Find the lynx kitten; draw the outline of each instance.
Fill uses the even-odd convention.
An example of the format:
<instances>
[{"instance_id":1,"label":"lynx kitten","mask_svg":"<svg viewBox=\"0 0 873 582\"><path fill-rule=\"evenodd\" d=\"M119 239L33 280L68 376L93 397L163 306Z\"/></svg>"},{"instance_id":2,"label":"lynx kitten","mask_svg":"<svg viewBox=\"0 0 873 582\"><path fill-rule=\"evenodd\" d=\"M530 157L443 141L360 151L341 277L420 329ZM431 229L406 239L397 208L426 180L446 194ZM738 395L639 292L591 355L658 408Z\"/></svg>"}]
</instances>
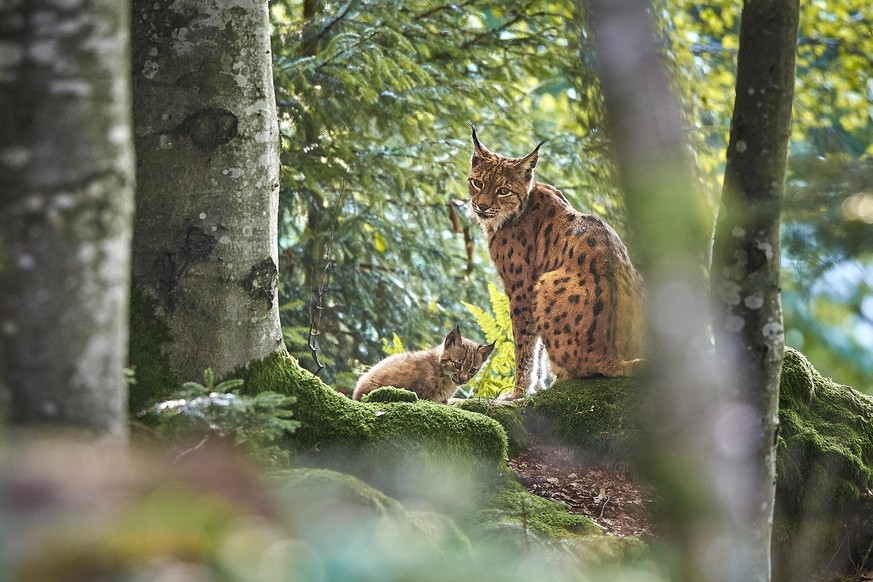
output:
<instances>
[{"instance_id":1,"label":"lynx kitten","mask_svg":"<svg viewBox=\"0 0 873 582\"><path fill-rule=\"evenodd\" d=\"M510 303L516 362L515 388L510 398L521 398L529 388L541 385L541 378L534 377L541 368L541 339L557 381L594 376L629 376L642 353L642 280L631 263L624 245L615 231L598 217L577 212L558 189L534 179L540 144L529 154L521 158L509 158L490 151L481 144L471 123L473 148L468 183L473 211L487 238L491 258L503 281Z\"/></svg>"},{"instance_id":2,"label":"lynx kitten","mask_svg":"<svg viewBox=\"0 0 873 582\"><path fill-rule=\"evenodd\" d=\"M461 336L460 330L458 326L446 336L443 343L430 349L393 355L377 363L359 379L353 393L353 399L358 400L364 395L380 387L392 386L414 392L421 398L445 403L458 387L473 377L494 349L494 344L482 345Z\"/></svg>"}]
</instances>

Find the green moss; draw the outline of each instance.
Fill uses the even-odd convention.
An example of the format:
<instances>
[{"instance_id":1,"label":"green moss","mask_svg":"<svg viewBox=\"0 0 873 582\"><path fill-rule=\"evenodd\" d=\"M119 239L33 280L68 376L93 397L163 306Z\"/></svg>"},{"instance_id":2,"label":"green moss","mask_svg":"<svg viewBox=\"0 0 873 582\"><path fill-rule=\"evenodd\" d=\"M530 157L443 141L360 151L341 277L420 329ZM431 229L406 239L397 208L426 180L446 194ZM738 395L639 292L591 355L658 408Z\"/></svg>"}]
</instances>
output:
<instances>
[{"instance_id":1,"label":"green moss","mask_svg":"<svg viewBox=\"0 0 873 582\"><path fill-rule=\"evenodd\" d=\"M828 562L840 544L847 515L859 502L864 491L873 486L873 398L822 377L800 352L786 347L780 387L780 430L777 443L777 484L774 535L774 569L778 579L802 579L814 568ZM531 397L524 412L529 431L543 434L560 443L571 446L596 461L633 465L635 442L639 435L633 419L640 385L633 379L594 379L562 383Z\"/></svg>"},{"instance_id":2,"label":"green moss","mask_svg":"<svg viewBox=\"0 0 873 582\"><path fill-rule=\"evenodd\" d=\"M293 407L295 418L302 423L287 444L298 453L301 462L349 471L390 494L400 497L429 496L441 508L445 503L450 510L469 505L472 495L466 490L472 481L493 480L500 470L507 455L507 436L497 422L486 417L430 401L363 403L346 398L300 367L291 355L282 353L273 355L239 372L246 380L245 389L256 392L270 390L297 397L297 402Z\"/></svg>"},{"instance_id":3,"label":"green moss","mask_svg":"<svg viewBox=\"0 0 873 582\"><path fill-rule=\"evenodd\" d=\"M485 414L423 400L408 402L357 402L344 397L298 366L295 359L285 353L271 356L237 373L245 378L247 391L271 390L298 397L294 417L303 424L289 439L288 445L300 455L298 465L335 468L360 478L369 485L362 485L354 477L316 470L294 472L294 480L320 496L330 489L330 503L319 505L316 499L292 505L318 508L312 520L321 528L327 514L355 512L335 508L340 504L362 505L387 516L402 515L403 535L411 539L421 537L464 542L465 537L457 532L455 522L477 543L516 556L506 548L514 544L525 545L533 539L543 541L541 548L557 548L551 540L578 540L602 532L586 517L569 514L564 506L527 493L513 478L505 463L508 436L500 424L486 414L492 414L519 434L525 434L518 416L520 405L495 406L489 411L487 403L463 405L481 409ZM406 512L402 507L406 500L435 509L439 514ZM328 522L334 532L348 526ZM392 398L400 391L387 390L383 393ZM575 550L561 550L574 556Z\"/></svg>"},{"instance_id":4,"label":"green moss","mask_svg":"<svg viewBox=\"0 0 873 582\"><path fill-rule=\"evenodd\" d=\"M480 398L460 400L453 405L461 409L485 415L497 421L503 428L507 435L510 455L513 455L528 448L530 438L522 416L522 405L515 402L503 402Z\"/></svg>"},{"instance_id":5,"label":"green moss","mask_svg":"<svg viewBox=\"0 0 873 582\"><path fill-rule=\"evenodd\" d=\"M509 543L518 543L532 535L552 539L565 539L581 536L602 535L602 530L586 517L568 513L565 506L532 494L527 491L518 483L511 481L490 496L487 503L487 509L481 510L476 517L480 529Z\"/></svg>"},{"instance_id":6,"label":"green moss","mask_svg":"<svg viewBox=\"0 0 873 582\"><path fill-rule=\"evenodd\" d=\"M135 384L130 387L129 411L134 414L155 403L164 400L181 385L181 380L173 373L165 347L171 342L170 330L157 314L157 303L145 294L135 283L131 289L129 362L135 373Z\"/></svg>"},{"instance_id":7,"label":"green moss","mask_svg":"<svg viewBox=\"0 0 873 582\"><path fill-rule=\"evenodd\" d=\"M536 394L529 401L525 411L526 423L530 431L544 435L556 441L573 447L584 456L600 462L625 464L633 459L638 430L633 420L638 396L638 381L630 378L603 378L563 382Z\"/></svg>"},{"instance_id":8,"label":"green moss","mask_svg":"<svg viewBox=\"0 0 873 582\"><path fill-rule=\"evenodd\" d=\"M777 555L776 568L780 578L803 576L831 557L839 545L846 516L858 502L863 492L873 484L873 398L821 376L801 353L786 347L780 387L780 424L777 460L777 500L774 533L774 551Z\"/></svg>"},{"instance_id":9,"label":"green moss","mask_svg":"<svg viewBox=\"0 0 873 582\"><path fill-rule=\"evenodd\" d=\"M362 396L361 401L366 403L387 402L414 402L418 400L417 394L411 391L390 387L382 387Z\"/></svg>"}]
</instances>

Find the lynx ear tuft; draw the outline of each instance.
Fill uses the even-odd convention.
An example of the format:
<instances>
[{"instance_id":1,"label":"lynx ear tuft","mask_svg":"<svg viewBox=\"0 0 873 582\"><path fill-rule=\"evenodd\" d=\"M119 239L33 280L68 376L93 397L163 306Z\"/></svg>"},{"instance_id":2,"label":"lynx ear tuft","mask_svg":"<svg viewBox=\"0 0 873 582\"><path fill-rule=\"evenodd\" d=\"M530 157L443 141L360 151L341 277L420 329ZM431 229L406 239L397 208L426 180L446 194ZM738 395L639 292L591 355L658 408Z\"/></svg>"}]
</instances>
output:
<instances>
[{"instance_id":1,"label":"lynx ear tuft","mask_svg":"<svg viewBox=\"0 0 873 582\"><path fill-rule=\"evenodd\" d=\"M493 351L495 347L495 342L485 345L480 345L478 349L482 355L483 361L488 358Z\"/></svg>"},{"instance_id":2,"label":"lynx ear tuft","mask_svg":"<svg viewBox=\"0 0 873 582\"><path fill-rule=\"evenodd\" d=\"M446 337L444 341L444 347L448 348L452 346L461 344L462 337L460 332L459 325L456 325L456 328L451 331Z\"/></svg>"},{"instance_id":3,"label":"lynx ear tuft","mask_svg":"<svg viewBox=\"0 0 873 582\"><path fill-rule=\"evenodd\" d=\"M478 139L475 126L468 120L468 125L470 126L472 133L472 139L474 150L474 152L471 158L471 166L475 167L482 158L489 158L493 156L493 153L481 144Z\"/></svg>"},{"instance_id":4,"label":"lynx ear tuft","mask_svg":"<svg viewBox=\"0 0 873 582\"><path fill-rule=\"evenodd\" d=\"M538 160L538 149L548 140L542 140L531 153L524 157L519 159L515 164L517 168L523 170L525 179L530 180L533 176L533 171L537 164Z\"/></svg>"}]
</instances>

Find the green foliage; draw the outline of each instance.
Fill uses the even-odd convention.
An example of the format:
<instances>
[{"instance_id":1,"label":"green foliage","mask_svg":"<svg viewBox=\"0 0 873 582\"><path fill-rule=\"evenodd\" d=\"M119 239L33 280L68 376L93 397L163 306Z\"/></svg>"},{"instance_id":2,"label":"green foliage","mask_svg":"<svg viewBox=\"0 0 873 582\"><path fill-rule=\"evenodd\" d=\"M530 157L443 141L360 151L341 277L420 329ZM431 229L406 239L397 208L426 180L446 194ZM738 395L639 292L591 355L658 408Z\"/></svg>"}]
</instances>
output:
<instances>
[{"instance_id":1,"label":"green foliage","mask_svg":"<svg viewBox=\"0 0 873 582\"><path fill-rule=\"evenodd\" d=\"M242 447L263 461L276 465L287 462L289 455L278 446L280 441L297 430L301 422L290 419L293 415L291 408L297 398L266 390L255 395L241 395L239 391L245 382L241 379L227 379L216 384L212 368L205 370L203 384L186 381L172 399L162 401L139 413L137 417L155 425L155 434L159 440L169 442L182 453L201 446L211 439L228 440L235 446Z\"/></svg>"},{"instance_id":2,"label":"green foliage","mask_svg":"<svg viewBox=\"0 0 873 582\"><path fill-rule=\"evenodd\" d=\"M325 380L342 384L360 363L378 360L382 338L395 331L411 345L426 345L450 318L465 327L463 303L485 305L487 281L497 281L478 228L452 201L466 201L465 179L469 157L467 118L479 125L484 143L497 151L521 156L539 139L550 138L542 153L537 176L561 188L577 208L601 214L624 235L621 200L615 193L602 125L602 106L584 15L570 3L473 0L459 4L410 1L328 3L279 0L273 3L275 73L283 148L282 216L281 223L283 322L288 349L307 366L312 359L308 345L311 299L326 264L331 265L319 338ZM873 16L866 0L827 1L802 5L796 100L784 220L786 236L783 278L796 286L799 299L786 303L786 325L823 370L862 389L872 384L870 359L859 355L873 347L857 340L870 318L853 303L831 296L824 303L844 304L854 325L835 320L807 322L802 303L825 287L822 268L843 269L857 261L869 265L869 222L845 211L844 201L870 192L869 168L873 130L869 111L873 36L868 34ZM740 12L737 4L723 0L661 0L654 6L665 54L684 105L696 167L713 211L719 194L732 105ZM869 294L869 276L859 289ZM630 254L637 252L628 236Z\"/></svg>"},{"instance_id":3,"label":"green foliage","mask_svg":"<svg viewBox=\"0 0 873 582\"><path fill-rule=\"evenodd\" d=\"M282 296L289 307L282 312L289 351L310 367L308 332L313 289L318 287L326 263L331 265L319 339L325 380L333 383L338 374L379 358L381 339L394 331L410 345L427 345L448 319L467 327L460 301L483 305L487 288L479 282L495 278L479 229L452 201L467 199L465 180L470 154L468 118L478 124L489 147L520 156L545 136L551 138L541 157L540 176L562 188L581 207L608 214L619 205L607 178L610 174L602 134L594 130L599 101L591 68L577 58L581 29L569 5L542 1L509 3L487 0L442 5L423 0L368 3L306 3L314 12L305 15L303 2L273 1L275 74L283 149L281 197ZM468 257L465 238L473 244Z\"/></svg>"},{"instance_id":4,"label":"green foliage","mask_svg":"<svg viewBox=\"0 0 873 582\"><path fill-rule=\"evenodd\" d=\"M873 360L866 356L873 350L873 330L869 316L853 298L852 289L869 296L873 280L869 273L873 258L870 252L873 215L859 215L846 206L850 199L873 201L873 118L870 114L873 74L868 58L873 51L873 10L866 0L827 1L801 3L795 99L783 219L784 248L783 255L784 317L788 343L803 349L824 372L863 391L873 391ZM674 68L678 91L685 103L695 160L712 202L718 198L733 101L740 12L737 3L722 0L660 0L658 13L667 56ZM846 272L865 273L854 285L835 285L834 279L845 279Z\"/></svg>"},{"instance_id":5,"label":"green foliage","mask_svg":"<svg viewBox=\"0 0 873 582\"><path fill-rule=\"evenodd\" d=\"M867 393L873 392L873 326L873 302L870 298L873 285L873 228L858 215L849 219L850 199L873 198L873 159L858 160L844 154L824 156L810 155L794 155L792 177L787 186L782 239L785 270L783 281L783 304L786 326L786 343L804 352L824 374Z\"/></svg>"},{"instance_id":6,"label":"green foliage","mask_svg":"<svg viewBox=\"0 0 873 582\"><path fill-rule=\"evenodd\" d=\"M387 338L382 338L382 351L386 357L397 354L403 353L405 349L401 340L396 333L393 333L390 343Z\"/></svg>"},{"instance_id":7,"label":"green foliage","mask_svg":"<svg viewBox=\"0 0 873 582\"><path fill-rule=\"evenodd\" d=\"M483 369L469 384L475 397L493 398L506 391L512 390L514 383L515 357L508 296L490 282L488 288L492 312L462 301L463 306L474 316L488 343L495 342L495 348Z\"/></svg>"}]
</instances>

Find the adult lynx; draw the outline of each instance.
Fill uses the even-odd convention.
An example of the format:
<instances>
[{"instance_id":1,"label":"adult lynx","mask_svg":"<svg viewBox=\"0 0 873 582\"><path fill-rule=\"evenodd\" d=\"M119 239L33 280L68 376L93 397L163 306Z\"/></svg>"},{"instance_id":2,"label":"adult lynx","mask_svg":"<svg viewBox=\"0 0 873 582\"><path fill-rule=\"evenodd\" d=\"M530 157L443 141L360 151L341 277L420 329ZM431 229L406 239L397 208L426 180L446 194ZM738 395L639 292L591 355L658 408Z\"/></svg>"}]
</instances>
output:
<instances>
[{"instance_id":1,"label":"adult lynx","mask_svg":"<svg viewBox=\"0 0 873 582\"><path fill-rule=\"evenodd\" d=\"M530 387L541 385L539 337L548 355L557 381L594 376L629 376L642 353L642 282L616 232L598 217L576 212L557 188L534 180L540 144L529 154L521 158L510 158L495 153L482 146L471 123L473 148L468 184L474 214L486 234L491 258L503 281L510 303L516 362L515 388L510 398L521 398Z\"/></svg>"}]
</instances>

